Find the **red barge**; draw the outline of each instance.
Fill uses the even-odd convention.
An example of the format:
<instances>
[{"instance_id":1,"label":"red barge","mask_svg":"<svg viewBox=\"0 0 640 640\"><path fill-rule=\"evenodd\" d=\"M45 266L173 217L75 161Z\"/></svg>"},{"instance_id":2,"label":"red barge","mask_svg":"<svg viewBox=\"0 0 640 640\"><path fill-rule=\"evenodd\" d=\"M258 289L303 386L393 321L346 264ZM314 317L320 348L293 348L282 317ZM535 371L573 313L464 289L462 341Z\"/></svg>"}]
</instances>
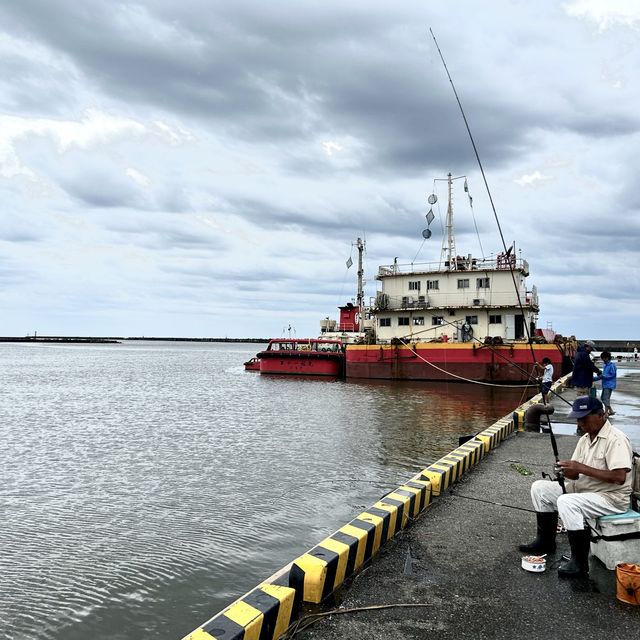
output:
<instances>
[{"instance_id":1,"label":"red barge","mask_svg":"<svg viewBox=\"0 0 640 640\"><path fill-rule=\"evenodd\" d=\"M299 339L281 338L271 340L265 350L260 352L256 356L259 362L259 370L261 374L279 374L342 377L344 373L344 348L341 340L316 338L310 339Z\"/></svg>"}]
</instances>

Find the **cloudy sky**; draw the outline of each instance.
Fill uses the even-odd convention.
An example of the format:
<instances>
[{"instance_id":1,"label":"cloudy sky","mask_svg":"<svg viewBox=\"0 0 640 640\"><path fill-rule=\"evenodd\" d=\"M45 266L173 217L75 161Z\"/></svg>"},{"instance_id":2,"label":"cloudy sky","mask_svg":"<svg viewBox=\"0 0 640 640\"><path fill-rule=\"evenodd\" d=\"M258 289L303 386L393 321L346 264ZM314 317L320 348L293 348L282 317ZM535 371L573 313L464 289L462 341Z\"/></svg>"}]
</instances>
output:
<instances>
[{"instance_id":1,"label":"cloudy sky","mask_svg":"<svg viewBox=\"0 0 640 640\"><path fill-rule=\"evenodd\" d=\"M451 173L467 176L480 243L465 195L455 197L458 252L490 255L501 249L498 230L456 100L428 29L433 29L454 80L476 142L506 241L512 242L529 262L542 307L539 325L584 338L640 338L640 2L609 0L527 1L0 0L0 334L276 337L290 324L299 336L317 335L320 320L355 295L356 269L344 266L356 237L366 238L365 275L367 297L375 294L377 266L399 260L401 263L439 259L442 239L440 221L431 224L435 234L423 243L427 197L434 190L434 180ZM442 204L444 183L435 183Z\"/></svg>"}]
</instances>

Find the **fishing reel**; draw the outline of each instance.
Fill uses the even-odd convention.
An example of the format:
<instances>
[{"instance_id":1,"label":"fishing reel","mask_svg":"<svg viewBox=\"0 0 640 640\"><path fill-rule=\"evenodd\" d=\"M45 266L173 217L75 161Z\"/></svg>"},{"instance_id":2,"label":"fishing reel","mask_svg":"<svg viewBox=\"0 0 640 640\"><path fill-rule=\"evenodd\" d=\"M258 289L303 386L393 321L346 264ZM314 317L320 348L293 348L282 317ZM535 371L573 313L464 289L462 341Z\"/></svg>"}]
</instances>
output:
<instances>
[{"instance_id":1,"label":"fishing reel","mask_svg":"<svg viewBox=\"0 0 640 640\"><path fill-rule=\"evenodd\" d=\"M548 479L557 482L562 486L564 485L565 477L564 470L558 464L554 464L554 470L555 476L548 474L543 471L542 474L543 479Z\"/></svg>"}]
</instances>

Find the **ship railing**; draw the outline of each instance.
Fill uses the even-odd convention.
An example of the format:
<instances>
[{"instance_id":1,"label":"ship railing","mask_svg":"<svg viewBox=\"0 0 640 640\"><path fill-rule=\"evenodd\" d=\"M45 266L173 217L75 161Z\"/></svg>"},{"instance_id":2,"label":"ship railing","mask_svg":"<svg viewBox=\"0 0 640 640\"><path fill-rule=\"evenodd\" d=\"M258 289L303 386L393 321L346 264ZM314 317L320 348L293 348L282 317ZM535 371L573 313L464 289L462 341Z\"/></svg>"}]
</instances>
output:
<instances>
[{"instance_id":1,"label":"ship railing","mask_svg":"<svg viewBox=\"0 0 640 640\"><path fill-rule=\"evenodd\" d=\"M404 274L425 272L432 273L439 272L462 271L507 270L511 268L523 270L528 273L528 264L526 260L517 258L513 255L506 257L501 254L494 258L478 259L470 257L458 256L452 261L445 261L431 262L382 265L378 268L378 278Z\"/></svg>"},{"instance_id":2,"label":"ship railing","mask_svg":"<svg viewBox=\"0 0 640 640\"><path fill-rule=\"evenodd\" d=\"M492 300L481 296L469 299L468 294L442 293L435 293L430 296L421 295L417 296L406 295L400 296L390 296L380 291L378 296L373 300L374 310L378 313L385 310L421 310L432 309L498 307L515 304L515 299L511 298L506 300L501 296L496 297ZM520 293L521 299L525 307L537 307L538 301L537 294L522 290Z\"/></svg>"},{"instance_id":3,"label":"ship railing","mask_svg":"<svg viewBox=\"0 0 640 640\"><path fill-rule=\"evenodd\" d=\"M390 296L386 294L380 294L375 300L376 308L379 310L390 309L425 309L430 308L431 304L427 296L423 295L415 296Z\"/></svg>"}]
</instances>

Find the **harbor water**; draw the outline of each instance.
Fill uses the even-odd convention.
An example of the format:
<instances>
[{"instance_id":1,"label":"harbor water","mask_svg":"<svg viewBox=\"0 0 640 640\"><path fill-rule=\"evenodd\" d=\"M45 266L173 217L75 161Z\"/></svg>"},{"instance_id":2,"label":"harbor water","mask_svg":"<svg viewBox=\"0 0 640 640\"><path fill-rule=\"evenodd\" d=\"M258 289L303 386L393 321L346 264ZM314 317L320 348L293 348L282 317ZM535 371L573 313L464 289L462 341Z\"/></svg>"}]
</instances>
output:
<instances>
[{"instance_id":1,"label":"harbor water","mask_svg":"<svg viewBox=\"0 0 640 640\"><path fill-rule=\"evenodd\" d=\"M362 511L389 490L457 446L459 437L483 429L526 399L521 389L447 383L342 381L266 376L244 371L243 363L259 350L252 344L131 341L120 344L0 344L1 399L0 408L0 639L41 640L179 638Z\"/></svg>"}]
</instances>

